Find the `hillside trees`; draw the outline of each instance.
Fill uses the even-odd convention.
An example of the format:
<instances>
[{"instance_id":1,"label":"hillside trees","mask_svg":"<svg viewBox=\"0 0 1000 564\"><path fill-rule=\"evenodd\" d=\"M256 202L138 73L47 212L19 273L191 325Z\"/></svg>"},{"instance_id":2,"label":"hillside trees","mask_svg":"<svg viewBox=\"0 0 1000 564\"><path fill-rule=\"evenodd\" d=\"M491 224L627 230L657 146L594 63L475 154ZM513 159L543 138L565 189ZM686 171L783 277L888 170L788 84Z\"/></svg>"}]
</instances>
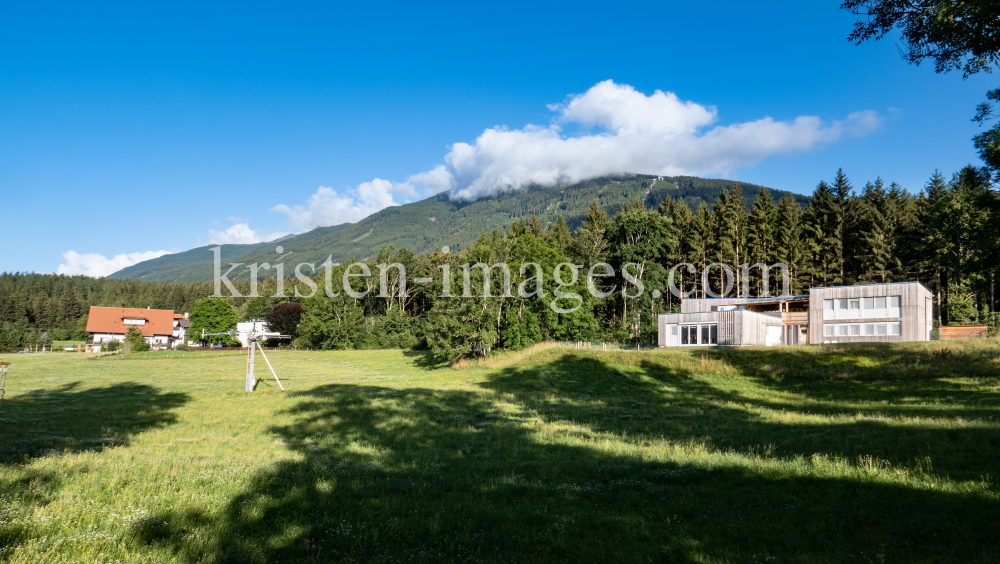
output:
<instances>
[{"instance_id":1,"label":"hillside trees","mask_svg":"<svg viewBox=\"0 0 1000 564\"><path fill-rule=\"evenodd\" d=\"M690 262L697 271L675 270L675 286L697 298L722 290L721 270L713 269L708 288L702 287L701 274L710 263L725 262L741 277L740 264L783 262L789 268L791 292L802 295L810 286L919 280L935 292L936 317L944 324L995 320L995 281L1000 259L1000 201L987 173L970 166L949 179L936 172L917 196L876 178L856 193L843 170L817 185L812 201L804 208L787 193L776 204L768 191L756 188L749 206L740 186L728 185L714 202L692 201L673 186L649 185L651 193L667 194L650 210L642 199L618 200L632 188L616 183L621 192L589 194L589 207L573 233L569 221L542 221L536 214L512 218L506 228L487 231L459 252L418 254L387 244L363 261L371 276L350 278L350 293L341 287L348 267L329 260L305 268L306 279L285 279L281 296L274 278L258 281L259 297L248 296L249 281L233 281L240 295L213 299L231 308L227 323L200 321L188 333L196 339L203 325L208 332L232 329L238 319L264 318L271 309L303 306L296 343L302 347L368 349L424 345L446 358L480 356L499 349L518 349L546 340L605 340L636 343L654 343L656 315L680 306L669 292L667 273L676 263ZM177 284L30 274L4 274L0 276L0 347L13 348L35 342L44 330L56 339L84 331L89 306L156 307L193 312L192 322L203 318L203 301L213 291L212 284ZM614 275L592 280L593 289L608 297L593 298L586 279L589 268L607 261ZM759 270L750 270L750 297L765 293ZM482 267L503 263L508 266L509 284L501 267L493 267L487 284ZM621 203L613 214L600 203L608 199ZM776 275L767 290L777 294L781 282ZM465 264L469 270L469 290L465 291ZM398 267L406 270L405 286ZM295 270L286 262L286 275Z\"/></svg>"}]
</instances>

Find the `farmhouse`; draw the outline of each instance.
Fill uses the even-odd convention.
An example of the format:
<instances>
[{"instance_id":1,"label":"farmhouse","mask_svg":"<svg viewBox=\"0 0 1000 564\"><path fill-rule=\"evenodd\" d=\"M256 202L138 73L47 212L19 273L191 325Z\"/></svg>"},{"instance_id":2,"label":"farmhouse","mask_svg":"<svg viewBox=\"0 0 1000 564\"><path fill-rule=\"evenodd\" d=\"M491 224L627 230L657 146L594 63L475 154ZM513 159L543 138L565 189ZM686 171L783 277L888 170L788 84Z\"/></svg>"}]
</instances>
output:
<instances>
[{"instance_id":1,"label":"farmhouse","mask_svg":"<svg viewBox=\"0 0 1000 564\"><path fill-rule=\"evenodd\" d=\"M932 293L918 282L895 283L829 287L812 287L808 295L761 298L720 298L682 299L680 313L663 314L659 316L659 346L675 346L752 345L808 344L884 341L929 341L932 327Z\"/></svg>"},{"instance_id":2,"label":"farmhouse","mask_svg":"<svg viewBox=\"0 0 1000 564\"><path fill-rule=\"evenodd\" d=\"M134 308L121 308L92 306L89 311L86 330L91 336L86 348L98 350L101 345L114 340L123 341L129 328L134 327L142 333L147 343L154 347L171 347L178 343L183 343L186 336L186 329L192 325L185 315L177 314L171 310L161 310Z\"/></svg>"}]
</instances>

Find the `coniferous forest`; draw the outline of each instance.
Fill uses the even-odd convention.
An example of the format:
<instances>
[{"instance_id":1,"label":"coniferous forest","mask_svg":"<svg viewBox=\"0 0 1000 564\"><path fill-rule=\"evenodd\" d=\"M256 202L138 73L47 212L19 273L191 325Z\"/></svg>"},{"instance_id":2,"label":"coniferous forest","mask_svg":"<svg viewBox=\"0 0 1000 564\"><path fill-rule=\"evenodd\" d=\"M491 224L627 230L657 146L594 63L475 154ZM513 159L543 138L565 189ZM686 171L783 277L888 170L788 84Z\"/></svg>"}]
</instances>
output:
<instances>
[{"instance_id":1,"label":"coniferous forest","mask_svg":"<svg viewBox=\"0 0 1000 564\"><path fill-rule=\"evenodd\" d=\"M987 323L994 331L1000 323L995 308L996 275L1000 266L1000 198L987 171L970 166L948 177L936 172L917 194L877 179L856 186L841 169L828 181L820 182L805 207L788 194L776 201L766 188L746 195L738 183L722 193L710 207L704 200L693 210L683 199L667 199L650 209L639 199L609 215L595 200L574 232L561 217L548 228L534 217L516 220L505 229L484 233L458 253L419 253L387 246L366 261L374 276L351 279L360 298L327 296L324 269L311 278L318 291L295 279L284 280L284 296L278 296L276 279L261 280L257 297L226 297L241 319L262 319L277 303L299 302L306 308L294 336L297 345L317 349L427 347L447 358L485 355L497 349L519 349L544 340L656 343L655 314L679 309L679 301L667 291L668 269L681 262L691 263L698 273L677 269L674 283L683 291L705 296L700 273L708 264L784 263L789 267L791 292L803 295L810 287L919 280L935 294L936 324ZM89 306L148 307L187 312L213 292L213 283L178 284L55 275L7 273L0 275L0 348L10 350L44 340L83 338ZM473 270L471 297L462 297L462 264L508 264L513 296L503 296L501 271L493 270L487 299L480 270ZM400 297L398 270L388 269L389 292L380 295L378 264L403 263L409 283ZM528 262L542 265L541 295L522 298L515 289L524 282L535 290L534 269L520 270ZM588 291L586 270L600 261L613 265L615 276L595 279L596 287ZM631 272L646 290L635 298L636 285L622 278L622 264L638 264ZM574 281L570 269L563 269L559 283L552 277L556 265L567 262L584 266ZM766 291L757 269L748 281L751 297ZM332 291L338 292L347 262L330 270ZM442 265L449 265L453 298L443 298ZM724 280L718 268L708 280L712 291L721 292ZM773 270L768 290L772 295L781 292L782 281ZM232 282L242 295L250 294L249 280ZM433 284L412 284L415 277L434 278ZM593 291L610 294L605 299L594 298Z\"/></svg>"}]
</instances>

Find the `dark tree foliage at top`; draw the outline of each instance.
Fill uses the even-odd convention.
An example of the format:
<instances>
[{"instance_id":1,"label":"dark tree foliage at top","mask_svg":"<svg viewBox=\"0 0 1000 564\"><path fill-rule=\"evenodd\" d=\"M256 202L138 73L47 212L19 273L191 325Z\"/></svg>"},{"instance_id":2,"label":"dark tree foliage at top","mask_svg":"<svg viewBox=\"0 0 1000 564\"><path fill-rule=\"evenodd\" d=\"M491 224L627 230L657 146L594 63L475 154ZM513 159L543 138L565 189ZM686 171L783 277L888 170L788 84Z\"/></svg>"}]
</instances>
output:
<instances>
[{"instance_id":1,"label":"dark tree foliage at top","mask_svg":"<svg viewBox=\"0 0 1000 564\"><path fill-rule=\"evenodd\" d=\"M298 325L305 310L301 304L292 302L285 302L274 306L267 314L265 318L268 324L269 329L284 335L289 335L293 337L298 336Z\"/></svg>"},{"instance_id":2,"label":"dark tree foliage at top","mask_svg":"<svg viewBox=\"0 0 1000 564\"><path fill-rule=\"evenodd\" d=\"M1000 4L995 0L845 0L840 6L854 14L866 16L865 20L856 22L849 39L859 45L869 39L879 40L897 27L901 28L907 50L902 54L909 63L918 65L926 59L934 59L936 72L941 73L961 69L966 77L981 71L988 71L1000 61Z\"/></svg>"},{"instance_id":3,"label":"dark tree foliage at top","mask_svg":"<svg viewBox=\"0 0 1000 564\"><path fill-rule=\"evenodd\" d=\"M933 59L936 72L943 73L961 69L965 78L980 72L990 72L1000 61L1000 3L996 0L845 0L840 6L852 13L865 16L864 20L857 21L848 39L859 45L868 40L879 40L898 27L902 30L902 38L907 48L901 53L907 62L917 65L927 59ZM1000 122L972 139L982 159L1000 180ZM980 104L973 120L981 124L994 118L994 102L1000 101L1000 88L987 92L987 101Z\"/></svg>"}]
</instances>

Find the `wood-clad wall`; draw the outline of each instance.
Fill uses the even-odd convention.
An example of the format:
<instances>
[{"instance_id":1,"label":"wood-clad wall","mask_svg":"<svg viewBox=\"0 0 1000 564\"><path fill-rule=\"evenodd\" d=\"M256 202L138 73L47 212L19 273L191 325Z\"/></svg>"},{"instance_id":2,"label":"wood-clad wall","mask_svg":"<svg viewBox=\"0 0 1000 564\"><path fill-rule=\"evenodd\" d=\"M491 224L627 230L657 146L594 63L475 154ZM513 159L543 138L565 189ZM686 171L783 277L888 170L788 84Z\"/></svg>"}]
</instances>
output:
<instances>
[{"instance_id":1,"label":"wood-clad wall","mask_svg":"<svg viewBox=\"0 0 1000 564\"><path fill-rule=\"evenodd\" d=\"M718 325L717 336L719 345L739 346L744 345L766 345L766 325L781 327L783 324L781 315L777 312L772 314L754 312L743 310L729 310L731 311L664 314L659 315L658 326L659 330L658 339L659 346L666 346L666 326L673 324L683 325L685 324L714 323Z\"/></svg>"},{"instance_id":2,"label":"wood-clad wall","mask_svg":"<svg viewBox=\"0 0 1000 564\"><path fill-rule=\"evenodd\" d=\"M928 324L931 320L930 316L931 292L918 282L907 282L903 283L875 284L834 287L815 287L810 289L809 316L809 341L814 344L827 341L848 342L878 342L923 341L927 340ZM857 298L884 297L901 296L901 318L867 318L830 320L831 323L860 323L901 322L901 335L869 336L844 336L824 337L824 300Z\"/></svg>"}]
</instances>

